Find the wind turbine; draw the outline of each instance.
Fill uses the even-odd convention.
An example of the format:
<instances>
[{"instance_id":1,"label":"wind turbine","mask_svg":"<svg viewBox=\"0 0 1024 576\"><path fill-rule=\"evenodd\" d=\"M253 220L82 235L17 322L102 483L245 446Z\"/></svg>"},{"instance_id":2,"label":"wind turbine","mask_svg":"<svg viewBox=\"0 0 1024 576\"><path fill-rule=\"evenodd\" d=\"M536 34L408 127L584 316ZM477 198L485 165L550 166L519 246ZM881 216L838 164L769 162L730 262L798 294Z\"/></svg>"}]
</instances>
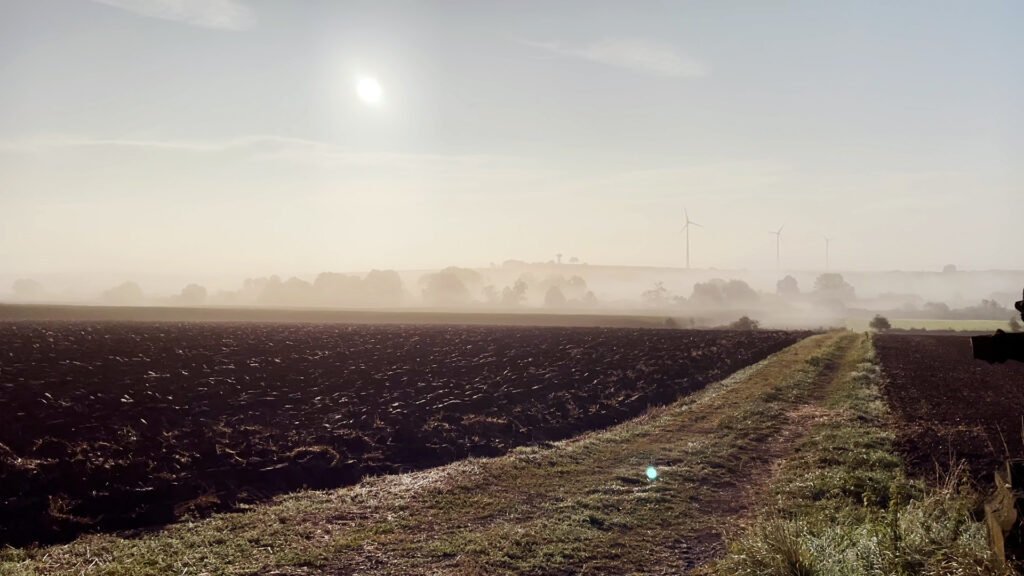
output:
<instances>
[{"instance_id":1,"label":"wind turbine","mask_svg":"<svg viewBox=\"0 0 1024 576\"><path fill-rule=\"evenodd\" d=\"M696 222L690 220L688 216L688 212L684 209L684 214L686 219L685 224L681 231L686 232L686 268L690 270L690 250L689 231L691 225L699 227L704 227Z\"/></svg>"},{"instance_id":2,"label":"wind turbine","mask_svg":"<svg viewBox=\"0 0 1024 576\"><path fill-rule=\"evenodd\" d=\"M776 263L777 271L781 270L780 250L781 238L781 233L784 227L784 224L776 231L771 231L768 233L776 235Z\"/></svg>"}]
</instances>

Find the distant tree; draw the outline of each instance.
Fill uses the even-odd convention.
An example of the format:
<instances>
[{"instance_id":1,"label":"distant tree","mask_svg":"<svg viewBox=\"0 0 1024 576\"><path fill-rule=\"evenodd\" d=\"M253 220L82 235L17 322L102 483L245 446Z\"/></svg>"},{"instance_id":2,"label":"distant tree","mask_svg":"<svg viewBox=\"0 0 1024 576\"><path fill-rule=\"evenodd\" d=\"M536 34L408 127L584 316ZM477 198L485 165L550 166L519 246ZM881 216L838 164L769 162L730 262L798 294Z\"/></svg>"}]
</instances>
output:
<instances>
[{"instance_id":1,"label":"distant tree","mask_svg":"<svg viewBox=\"0 0 1024 576\"><path fill-rule=\"evenodd\" d=\"M526 279L526 274L520 277L529 285L533 286L542 292L546 292L551 287L556 286L560 288L566 285L567 281L563 275L559 274L552 274L547 276L538 282Z\"/></svg>"},{"instance_id":2,"label":"distant tree","mask_svg":"<svg viewBox=\"0 0 1024 576\"><path fill-rule=\"evenodd\" d=\"M881 315L877 314L873 318L869 323L869 327L873 330L878 332L882 332L890 330L892 328L891 324L887 318Z\"/></svg>"},{"instance_id":3,"label":"distant tree","mask_svg":"<svg viewBox=\"0 0 1024 576\"><path fill-rule=\"evenodd\" d=\"M714 279L707 282L699 283L695 283L693 289L689 302L699 306L710 307L722 306L725 302L722 286L724 285L724 281L719 279Z\"/></svg>"},{"instance_id":4,"label":"distant tree","mask_svg":"<svg viewBox=\"0 0 1024 576\"><path fill-rule=\"evenodd\" d=\"M488 285L484 286L481 292L484 302L490 305L495 305L499 303L500 296L496 289L494 285Z\"/></svg>"},{"instance_id":5,"label":"distant tree","mask_svg":"<svg viewBox=\"0 0 1024 576\"><path fill-rule=\"evenodd\" d=\"M587 291L587 283L580 275L574 275L570 277L562 288L568 298L581 298Z\"/></svg>"},{"instance_id":6,"label":"distant tree","mask_svg":"<svg viewBox=\"0 0 1024 576\"><path fill-rule=\"evenodd\" d=\"M948 317L951 311L949 306L943 302L927 302L923 305L922 309L930 318L941 319Z\"/></svg>"},{"instance_id":7,"label":"distant tree","mask_svg":"<svg viewBox=\"0 0 1024 576\"><path fill-rule=\"evenodd\" d=\"M741 280L729 280L722 287L722 293L726 302L731 305L747 304L757 300L757 293L745 282Z\"/></svg>"},{"instance_id":8,"label":"distant tree","mask_svg":"<svg viewBox=\"0 0 1024 576\"><path fill-rule=\"evenodd\" d=\"M448 268L439 272L425 276L421 281L424 287L422 292L424 301L429 305L438 306L458 306L467 304L472 300L468 288L460 276L458 269Z\"/></svg>"},{"instance_id":9,"label":"distant tree","mask_svg":"<svg viewBox=\"0 0 1024 576\"><path fill-rule=\"evenodd\" d=\"M655 283L653 288L645 291L641 295L641 300L645 305L653 307L662 307L667 305L670 301L670 292L664 287L663 282L659 281Z\"/></svg>"},{"instance_id":10,"label":"distant tree","mask_svg":"<svg viewBox=\"0 0 1024 576\"><path fill-rule=\"evenodd\" d=\"M279 304L276 300L280 299L283 291L281 278L275 274L269 277L247 280L243 289L244 292L252 292L255 296L256 303L262 305L268 305Z\"/></svg>"},{"instance_id":11,"label":"distant tree","mask_svg":"<svg viewBox=\"0 0 1024 576\"><path fill-rule=\"evenodd\" d=\"M258 304L263 300L263 293L267 285L273 280L280 282L278 277L274 276L269 278L248 278L244 281L242 289L238 291L236 298L236 303Z\"/></svg>"},{"instance_id":12,"label":"distant tree","mask_svg":"<svg viewBox=\"0 0 1024 576\"><path fill-rule=\"evenodd\" d=\"M792 275L788 275L777 282L777 294L780 296L789 298L799 296L800 292L797 280Z\"/></svg>"},{"instance_id":13,"label":"distant tree","mask_svg":"<svg viewBox=\"0 0 1024 576\"><path fill-rule=\"evenodd\" d=\"M467 288L474 289L482 287L483 283L483 276L477 271L473 269L451 266L439 271L442 273L456 276Z\"/></svg>"},{"instance_id":14,"label":"distant tree","mask_svg":"<svg viewBox=\"0 0 1024 576\"><path fill-rule=\"evenodd\" d=\"M528 285L524 280L519 279L510 287L507 286L503 289L501 301L502 305L515 307L525 303Z\"/></svg>"},{"instance_id":15,"label":"distant tree","mask_svg":"<svg viewBox=\"0 0 1024 576\"><path fill-rule=\"evenodd\" d=\"M128 281L107 290L101 294L101 301L110 305L139 305L143 303L144 299L144 294L140 287L137 283Z\"/></svg>"},{"instance_id":16,"label":"distant tree","mask_svg":"<svg viewBox=\"0 0 1024 576\"><path fill-rule=\"evenodd\" d=\"M1000 320L1005 319L1012 311L995 300L987 299L983 299L980 304L959 309L954 311L953 315L960 318L971 319Z\"/></svg>"},{"instance_id":17,"label":"distant tree","mask_svg":"<svg viewBox=\"0 0 1024 576\"><path fill-rule=\"evenodd\" d=\"M818 296L825 299L834 300L845 302L855 299L855 291L853 286L846 282L841 274L835 273L826 273L818 276L815 282L815 291Z\"/></svg>"},{"instance_id":18,"label":"distant tree","mask_svg":"<svg viewBox=\"0 0 1024 576\"><path fill-rule=\"evenodd\" d=\"M263 305L280 306L308 306L316 302L313 284L296 277L292 277L282 282L278 276L272 276L263 289L258 302Z\"/></svg>"},{"instance_id":19,"label":"distant tree","mask_svg":"<svg viewBox=\"0 0 1024 576\"><path fill-rule=\"evenodd\" d=\"M598 305L598 299L593 291L587 291L581 300L582 304L587 307L593 307Z\"/></svg>"},{"instance_id":20,"label":"distant tree","mask_svg":"<svg viewBox=\"0 0 1024 576\"><path fill-rule=\"evenodd\" d=\"M1016 316L1010 317L1009 324L1010 332L1018 333L1016 332L1021 332L1022 328L1021 323Z\"/></svg>"},{"instance_id":21,"label":"distant tree","mask_svg":"<svg viewBox=\"0 0 1024 576\"><path fill-rule=\"evenodd\" d=\"M18 279L13 282L12 289L16 298L20 300L35 300L44 296L45 291L41 283L32 279Z\"/></svg>"},{"instance_id":22,"label":"distant tree","mask_svg":"<svg viewBox=\"0 0 1024 576\"><path fill-rule=\"evenodd\" d=\"M956 273L958 269L956 265L950 264L948 264L943 267L942 273L949 274Z\"/></svg>"},{"instance_id":23,"label":"distant tree","mask_svg":"<svg viewBox=\"0 0 1024 576\"><path fill-rule=\"evenodd\" d=\"M207 297L207 289L201 285L195 284L189 284L183 288L177 299L177 302L186 306L199 306L205 304Z\"/></svg>"},{"instance_id":24,"label":"distant tree","mask_svg":"<svg viewBox=\"0 0 1024 576\"><path fill-rule=\"evenodd\" d=\"M366 303L373 306L399 306L402 302L404 291L403 283L397 271L393 270L382 270L372 269L362 281L362 289Z\"/></svg>"},{"instance_id":25,"label":"distant tree","mask_svg":"<svg viewBox=\"0 0 1024 576\"><path fill-rule=\"evenodd\" d=\"M696 283L689 301L698 306L708 307L743 306L756 302L758 298L757 294L745 281L733 279L728 281L716 278L702 283Z\"/></svg>"},{"instance_id":26,"label":"distant tree","mask_svg":"<svg viewBox=\"0 0 1024 576\"><path fill-rule=\"evenodd\" d=\"M749 331L760 329L760 325L759 321L750 318L745 315L728 325L728 329Z\"/></svg>"},{"instance_id":27,"label":"distant tree","mask_svg":"<svg viewBox=\"0 0 1024 576\"><path fill-rule=\"evenodd\" d=\"M574 256L570 258L569 262L572 264L578 264L580 261L578 257Z\"/></svg>"},{"instance_id":28,"label":"distant tree","mask_svg":"<svg viewBox=\"0 0 1024 576\"><path fill-rule=\"evenodd\" d=\"M544 300L545 306L553 308L560 308L566 306L567 300L561 289L556 286L552 286L546 291Z\"/></svg>"},{"instance_id":29,"label":"distant tree","mask_svg":"<svg viewBox=\"0 0 1024 576\"><path fill-rule=\"evenodd\" d=\"M237 305L245 303L242 299L241 291L220 290L209 297L210 304L223 305Z\"/></svg>"},{"instance_id":30,"label":"distant tree","mask_svg":"<svg viewBox=\"0 0 1024 576\"><path fill-rule=\"evenodd\" d=\"M331 272L323 272L316 277L312 285L313 298L317 304L333 306L341 306L357 304L361 303L364 298L364 288L363 283L357 276Z\"/></svg>"}]
</instances>

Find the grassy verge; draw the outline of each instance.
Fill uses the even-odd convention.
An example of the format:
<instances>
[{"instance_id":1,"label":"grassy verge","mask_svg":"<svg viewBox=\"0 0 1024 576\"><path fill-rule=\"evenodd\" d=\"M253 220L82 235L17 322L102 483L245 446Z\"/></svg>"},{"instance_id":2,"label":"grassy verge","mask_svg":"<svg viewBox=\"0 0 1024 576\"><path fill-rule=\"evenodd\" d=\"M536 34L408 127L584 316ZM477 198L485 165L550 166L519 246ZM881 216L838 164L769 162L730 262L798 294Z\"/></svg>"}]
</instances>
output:
<instances>
[{"instance_id":1,"label":"grassy verge","mask_svg":"<svg viewBox=\"0 0 1024 576\"><path fill-rule=\"evenodd\" d=\"M613 428L550 445L519 449L501 458L468 460L424 472L366 479L357 486L333 491L298 493L238 514L226 514L133 537L113 535L86 536L70 544L27 550L0 552L0 574L146 575L151 574L457 574L681 574L703 563L721 549L720 529L747 511L755 493L763 488L768 475L750 472L770 469L803 433L807 406L820 399L820 391L830 386L857 338L851 334L832 333L808 338L700 392ZM654 481L645 476L648 465L659 471Z\"/></svg>"},{"instance_id":2,"label":"grassy verge","mask_svg":"<svg viewBox=\"0 0 1024 576\"><path fill-rule=\"evenodd\" d=\"M997 329L1009 330L1008 320L1013 315L1009 313L1006 320L980 320L942 319L888 318L893 329L904 330L918 329L922 330L945 331L993 332ZM869 329L870 318L851 318L846 321L846 329L862 332Z\"/></svg>"},{"instance_id":3,"label":"grassy verge","mask_svg":"<svg viewBox=\"0 0 1024 576\"><path fill-rule=\"evenodd\" d=\"M710 573L736 575L902 575L1013 574L999 564L989 550L984 524L971 518L980 497L970 489L964 476L953 472L941 488L931 488L907 478L895 448L895 438L888 425L889 415L879 392L882 376L869 338L859 340L854 365L839 378L829 392L815 425L797 447L796 454L782 463L772 484L771 497L755 520L733 540L725 557L714 566Z\"/></svg>"}]
</instances>

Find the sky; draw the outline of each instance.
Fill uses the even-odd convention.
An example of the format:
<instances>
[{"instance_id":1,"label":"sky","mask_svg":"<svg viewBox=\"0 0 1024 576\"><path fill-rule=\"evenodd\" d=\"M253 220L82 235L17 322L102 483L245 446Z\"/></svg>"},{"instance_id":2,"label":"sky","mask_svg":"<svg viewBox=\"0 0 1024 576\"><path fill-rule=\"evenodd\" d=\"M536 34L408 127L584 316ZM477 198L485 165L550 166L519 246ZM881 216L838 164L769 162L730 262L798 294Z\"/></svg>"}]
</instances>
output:
<instances>
[{"instance_id":1,"label":"sky","mask_svg":"<svg viewBox=\"0 0 1024 576\"><path fill-rule=\"evenodd\" d=\"M823 268L828 235L833 270L938 269L951 262L965 269L1024 269L1024 73L1024 3L1013 0L933 1L476 2L201 0L0 0L0 271L9 276L109 274L135 278L165 274L198 278L485 265L511 258L548 261L560 253L592 263L685 266L684 211L704 227L690 231L692 266L767 270L775 267L775 230L782 226L782 267L805 270ZM367 77L380 83L380 102L362 101L356 84Z\"/></svg>"}]
</instances>

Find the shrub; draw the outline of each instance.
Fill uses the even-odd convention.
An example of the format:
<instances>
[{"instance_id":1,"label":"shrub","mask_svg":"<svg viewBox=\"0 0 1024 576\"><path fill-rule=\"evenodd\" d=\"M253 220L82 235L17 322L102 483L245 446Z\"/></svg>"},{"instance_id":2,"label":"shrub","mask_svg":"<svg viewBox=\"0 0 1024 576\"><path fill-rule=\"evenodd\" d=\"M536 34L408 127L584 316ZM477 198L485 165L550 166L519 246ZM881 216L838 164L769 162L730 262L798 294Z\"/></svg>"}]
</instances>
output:
<instances>
[{"instance_id":1,"label":"shrub","mask_svg":"<svg viewBox=\"0 0 1024 576\"><path fill-rule=\"evenodd\" d=\"M891 324L888 319L883 316L876 314L874 318L870 321L869 326L873 330L879 332L883 332L891 329L892 328Z\"/></svg>"},{"instance_id":2,"label":"shrub","mask_svg":"<svg viewBox=\"0 0 1024 576\"><path fill-rule=\"evenodd\" d=\"M759 329L760 327L759 321L752 319L747 316L743 316L736 321L728 325L728 328L735 330L739 330L750 331Z\"/></svg>"}]
</instances>

